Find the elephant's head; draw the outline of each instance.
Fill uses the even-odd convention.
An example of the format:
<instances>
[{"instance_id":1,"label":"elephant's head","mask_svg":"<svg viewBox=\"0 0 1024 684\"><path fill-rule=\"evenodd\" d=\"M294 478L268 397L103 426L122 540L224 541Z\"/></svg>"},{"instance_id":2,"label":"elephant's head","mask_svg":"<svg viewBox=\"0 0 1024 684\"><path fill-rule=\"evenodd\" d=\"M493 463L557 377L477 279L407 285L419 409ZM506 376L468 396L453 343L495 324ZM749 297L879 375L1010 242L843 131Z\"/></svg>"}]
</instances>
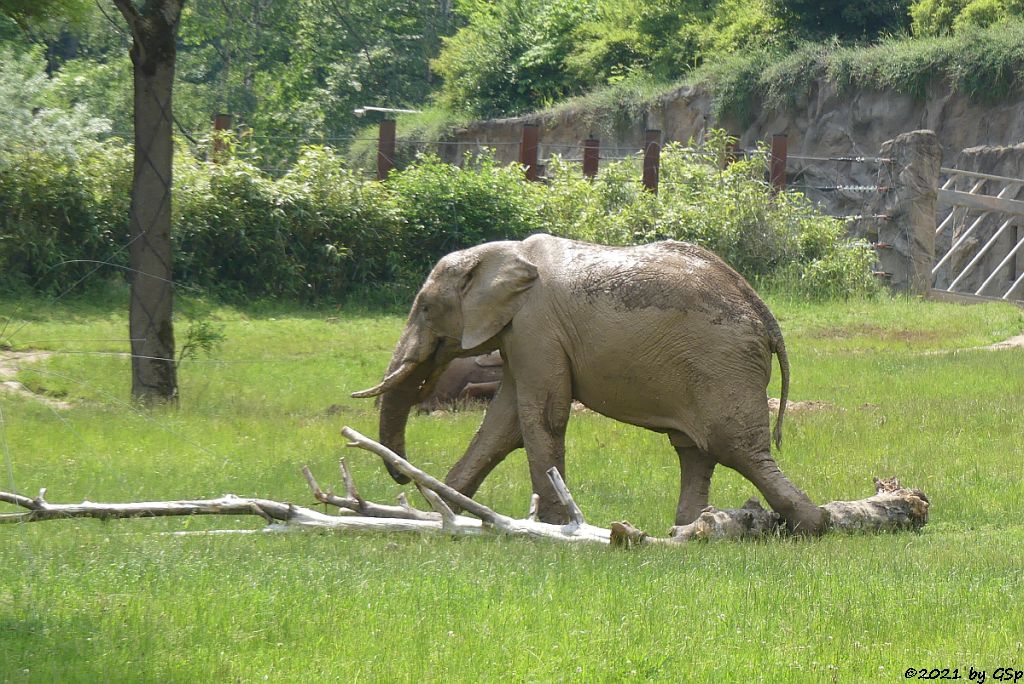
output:
<instances>
[{"instance_id":1,"label":"elephant's head","mask_svg":"<svg viewBox=\"0 0 1024 684\"><path fill-rule=\"evenodd\" d=\"M354 393L354 397L381 397L380 408L379 441L405 458L405 429L410 409L427 395L437 378L451 360L457 357L488 352L498 347L497 335L511 322L537 277L537 268L521 254L522 242L492 242L444 256L434 268L416 296L404 330L395 349L383 381L375 387ZM410 480L388 466L389 472L402 485Z\"/></svg>"}]
</instances>

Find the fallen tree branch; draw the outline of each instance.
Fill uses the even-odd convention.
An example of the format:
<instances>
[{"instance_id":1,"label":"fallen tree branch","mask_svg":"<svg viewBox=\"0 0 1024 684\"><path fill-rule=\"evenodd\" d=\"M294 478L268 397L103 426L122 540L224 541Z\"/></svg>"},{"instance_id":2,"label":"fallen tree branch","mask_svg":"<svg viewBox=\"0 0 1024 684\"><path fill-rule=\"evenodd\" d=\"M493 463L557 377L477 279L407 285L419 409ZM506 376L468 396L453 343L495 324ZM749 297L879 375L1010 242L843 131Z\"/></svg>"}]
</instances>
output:
<instances>
[{"instance_id":1,"label":"fallen tree branch","mask_svg":"<svg viewBox=\"0 0 1024 684\"><path fill-rule=\"evenodd\" d=\"M72 518L94 518L103 520L150 517L209 515L230 515L235 516L256 515L269 522L284 523L300 527L325 528L340 530L423 531L433 522L429 521L359 516L332 516L300 506L266 499L240 497L230 494L214 499L113 503L83 502L75 504L55 504L1 491L0 501L26 508L27 512L0 515L0 523L23 523Z\"/></svg>"},{"instance_id":2,"label":"fallen tree branch","mask_svg":"<svg viewBox=\"0 0 1024 684\"><path fill-rule=\"evenodd\" d=\"M355 486L346 461L342 458L339 465L347 495L343 497L337 496L331 491L324 491L320 487L308 466L303 466L302 472L316 500L362 516L385 518L423 520L440 520L440 516L436 513L421 510L411 507L404 497L400 498L398 505L386 505L367 501L360 496Z\"/></svg>"},{"instance_id":3,"label":"fallen tree branch","mask_svg":"<svg viewBox=\"0 0 1024 684\"><path fill-rule=\"evenodd\" d=\"M434 511L416 510L401 493L398 505L382 505L365 500L359 493L344 458L339 465L346 492L344 498L321 488L309 467L301 469L316 501L342 508L343 515L329 515L301 506L267 499L238 497L230 494L214 499L117 503L52 504L45 500L46 488L33 498L14 493L0 492L0 501L25 510L19 513L0 514L0 523L22 523L71 518L113 519L197 515L256 515L269 524L263 531L283 531L299 529L346 531L438 533L453 535L504 535L552 539L565 542L584 542L626 547L649 544L678 544L696 540L741 539L789 534L780 517L753 499L739 509L706 508L693 523L671 528L667 537L653 537L625 522L614 522L609 530L586 523L582 512L555 468L548 471L548 477L572 520L564 526L536 521L537 495L533 495L527 519L507 517L462 494L414 466L386 447L347 427L342 430L350 445L372 453L413 480ZM831 502L822 507L830 514L830 529L845 532L871 532L917 530L927 523L929 502L923 492L902 487L896 478L875 479L876 495L863 500ZM256 530L213 530L203 534L248 533ZM474 517L454 513L454 507L471 513Z\"/></svg>"},{"instance_id":4,"label":"fallen tree branch","mask_svg":"<svg viewBox=\"0 0 1024 684\"><path fill-rule=\"evenodd\" d=\"M414 481L424 495L428 491L433 493L449 507L453 506L466 511L477 517L486 525L505 535L556 539L562 541L610 543L611 530L573 521L566 525L557 525L538 521L534 519L516 519L503 515L464 495L411 464L386 447L346 426L341 432L349 441L349 446L365 449L377 455L385 462ZM549 471L548 476L557 490L559 485L568 493L556 469L553 474ZM531 498L531 510L534 503Z\"/></svg>"},{"instance_id":5,"label":"fallen tree branch","mask_svg":"<svg viewBox=\"0 0 1024 684\"><path fill-rule=\"evenodd\" d=\"M919 530L927 523L929 502L925 494L919 490L904 488L896 477L882 479L875 477L874 481L876 488L876 494L866 499L855 501L840 501L826 504L822 507L829 512L831 529L847 532L886 532L906 530Z\"/></svg>"},{"instance_id":6,"label":"fallen tree branch","mask_svg":"<svg viewBox=\"0 0 1024 684\"><path fill-rule=\"evenodd\" d=\"M643 544L675 544L693 541L724 539L746 539L789 534L783 521L777 513L763 508L756 498L747 501L742 508L721 510L714 507L707 507L692 524L671 527L668 538L653 537L625 522L611 524L611 545L628 548ZM874 478L877 494L863 500L830 502L821 507L829 513L828 530L847 533L914 531L919 530L927 523L929 502L922 491L902 487L896 477L884 479Z\"/></svg>"}]
</instances>

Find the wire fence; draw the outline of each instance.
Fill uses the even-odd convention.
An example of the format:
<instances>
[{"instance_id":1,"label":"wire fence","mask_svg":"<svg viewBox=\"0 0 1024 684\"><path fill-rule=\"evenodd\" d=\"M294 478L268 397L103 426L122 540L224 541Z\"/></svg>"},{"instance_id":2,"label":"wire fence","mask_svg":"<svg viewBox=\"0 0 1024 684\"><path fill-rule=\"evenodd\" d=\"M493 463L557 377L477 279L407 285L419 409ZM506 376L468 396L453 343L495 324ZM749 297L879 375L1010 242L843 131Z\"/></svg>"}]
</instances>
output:
<instances>
[{"instance_id":1,"label":"wire fence","mask_svg":"<svg viewBox=\"0 0 1024 684\"><path fill-rule=\"evenodd\" d=\"M639 183L653 192L670 189L677 183L661 178L660 153L666 142L660 131L647 131L643 144L601 146L600 141L590 140L577 143L545 142L538 138L514 140L436 140L387 138L384 131L376 138L353 136L293 136L249 134L238 139L243 152L246 139L255 145L270 143L296 150L308 145L350 145L357 143L377 144L377 168L367 171L380 180L418 153L431 153L454 162L485 154L500 160L514 161L534 170L538 181L544 182L547 168L543 160L557 154L564 161L581 165L583 174L594 177L604 163L632 164L637 174L627 182ZM170 353L155 352L152 343L161 333L160 307L171 303L175 286L168 258L159 256L160 247L153 242L155 227L170 197L170 178L154 170L160 165L153 158L154 137L140 141L142 165L152 177L159 200L144 213L133 212L131 237L69 287L57 294L54 301L62 300L125 251L135 249L153 253L144 267L132 269L135 283L151 282L150 296L142 301L132 294L132 310L138 309L138 323L131 323L129 335L123 339L23 339L19 337L31 323L20 318L20 305L0 323L0 338L16 342L18 346L46 344L56 356L120 359L133 367L141 362L154 362L176 370L177 362ZM859 155L833 156L789 155L773 146L766 159L765 180L776 190L797 189L833 208L832 213L852 221L885 221L891 217L870 210L872 198L891 192L891 185L877 181L892 164L890 159ZM140 407L88 382L85 378L28 363L6 362L6 366L18 373L78 384L116 407L139 417L146 423L208 454L210 450L153 417ZM188 365L209 368L251 365L286 366L323 363L321 355L299 354L222 359L189 359ZM8 434L9 417L0 402L0 449L3 453L10 490L18 491ZM766 150L734 148L730 153L734 159L749 158ZM79 432L55 408L49 408L61 424L86 443ZM288 165L263 164L259 167L268 174L286 174ZM684 146L678 149L689 154L707 154L705 148ZM162 125L171 126L171 118L167 112ZM842 205L857 208L843 214ZM218 458L231 458L233 454L217 454ZM772 165L782 173L772 173ZM888 246L877 243L878 250Z\"/></svg>"}]
</instances>

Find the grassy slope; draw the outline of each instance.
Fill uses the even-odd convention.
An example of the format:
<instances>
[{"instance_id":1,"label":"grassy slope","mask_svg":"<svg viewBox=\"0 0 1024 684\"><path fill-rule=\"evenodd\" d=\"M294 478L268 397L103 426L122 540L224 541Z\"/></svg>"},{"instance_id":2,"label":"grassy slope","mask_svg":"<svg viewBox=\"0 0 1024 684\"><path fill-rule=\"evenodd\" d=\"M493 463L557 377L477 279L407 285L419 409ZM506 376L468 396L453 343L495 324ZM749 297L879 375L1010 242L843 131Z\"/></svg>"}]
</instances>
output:
<instances>
[{"instance_id":1,"label":"grassy slope","mask_svg":"<svg viewBox=\"0 0 1024 684\"><path fill-rule=\"evenodd\" d=\"M615 681L630 678L676 681L896 681L907 667L993 668L1023 662L1021 598L1024 531L1019 521L1024 418L1021 408L1024 351L949 353L1022 333L1024 314L1009 306L964 307L897 300L816 305L772 301L787 337L794 374L792 398L832 401L834 410L789 416L781 465L816 500L863 497L873 475L897 474L932 497L932 521L922 534L695 546L624 553L519 541L312 535L175 538L158 531L259 526L252 520L69 521L0 527L0 681L283 681L361 678L371 681ZM341 424L374 434L373 405L346 398L349 391L377 381L402 317L343 311L236 311L188 303L181 310L217 318L226 326L227 342L215 361L195 360L182 370L183 408L141 416L126 405L128 361L112 356L61 354L21 376L27 384L65 394L79 406L58 416L41 406L0 394L7 454L16 487L27 493L47 485L52 501L182 498L234 493L308 502L298 467L308 462L324 483L335 478ZM664 437L581 413L569 428L570 485L590 520L601 525L624 517L651 531L663 531L672 520L679 470ZM50 349L119 351L123 344L83 340L116 339L125 333L121 306L47 305L29 299L17 312L33 318L12 341ZM462 452L481 416L471 413L413 420L410 437L413 458L439 475ZM521 451L494 472L479 496L505 513L524 513L530 488ZM369 457L349 453L358 482L367 497L389 501L398 489ZM745 480L722 469L713 483L712 502L736 506L753 492ZM17 307L5 301L0 316Z\"/></svg>"}]
</instances>

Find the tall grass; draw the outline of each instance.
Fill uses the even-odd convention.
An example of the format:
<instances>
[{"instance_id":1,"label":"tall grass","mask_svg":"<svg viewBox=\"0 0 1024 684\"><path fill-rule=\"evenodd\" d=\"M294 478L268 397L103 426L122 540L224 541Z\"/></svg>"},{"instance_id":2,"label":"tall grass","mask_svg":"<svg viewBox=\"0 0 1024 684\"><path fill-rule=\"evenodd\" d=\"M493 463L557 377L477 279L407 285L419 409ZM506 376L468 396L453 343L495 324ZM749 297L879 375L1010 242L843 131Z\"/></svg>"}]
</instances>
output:
<instances>
[{"instance_id":1,"label":"tall grass","mask_svg":"<svg viewBox=\"0 0 1024 684\"><path fill-rule=\"evenodd\" d=\"M260 527L257 519L65 521L0 527L0 681L275 681L359 679L371 681L884 681L901 679L908 667L993 668L1022 663L1021 563L1024 535L1020 514L1024 419L1020 406L1024 351L961 351L1024 332L1024 313L1011 306L961 307L896 299L814 304L778 297L770 301L786 334L793 371L792 399L830 402L830 409L787 416L783 470L817 501L864 497L872 475L897 475L932 499L931 520L922 533L715 544L624 552L518 540L312 534L173 537L169 531ZM343 423L374 435L375 409L347 393L379 380L403 317L356 310L235 309L186 300L180 309L223 325L227 340L216 357L187 361L181 371L183 403L178 410L141 413L128 404L127 359L68 352L22 369L20 378L38 391L59 393L76 407L57 413L35 402L0 394L5 489L9 462L17 489L32 494L45 485L52 501L169 499L234 493L310 503L298 467L307 462L325 485L335 478ZM569 483L588 518L598 525L622 518L660 534L671 524L678 489L678 463L665 437L582 412L571 420L567 443ZM12 343L58 351L122 352L124 327L122 302L49 304L0 301L0 316L32 314ZM439 476L459 456L481 420L480 411L411 419L410 457ZM524 456L517 451L485 483L478 497L503 512L524 515L530 489ZM400 490L373 459L352 451L348 456L364 496L386 502ZM738 505L755 491L744 479L722 467L715 475L710 499L719 506Z\"/></svg>"}]
</instances>

